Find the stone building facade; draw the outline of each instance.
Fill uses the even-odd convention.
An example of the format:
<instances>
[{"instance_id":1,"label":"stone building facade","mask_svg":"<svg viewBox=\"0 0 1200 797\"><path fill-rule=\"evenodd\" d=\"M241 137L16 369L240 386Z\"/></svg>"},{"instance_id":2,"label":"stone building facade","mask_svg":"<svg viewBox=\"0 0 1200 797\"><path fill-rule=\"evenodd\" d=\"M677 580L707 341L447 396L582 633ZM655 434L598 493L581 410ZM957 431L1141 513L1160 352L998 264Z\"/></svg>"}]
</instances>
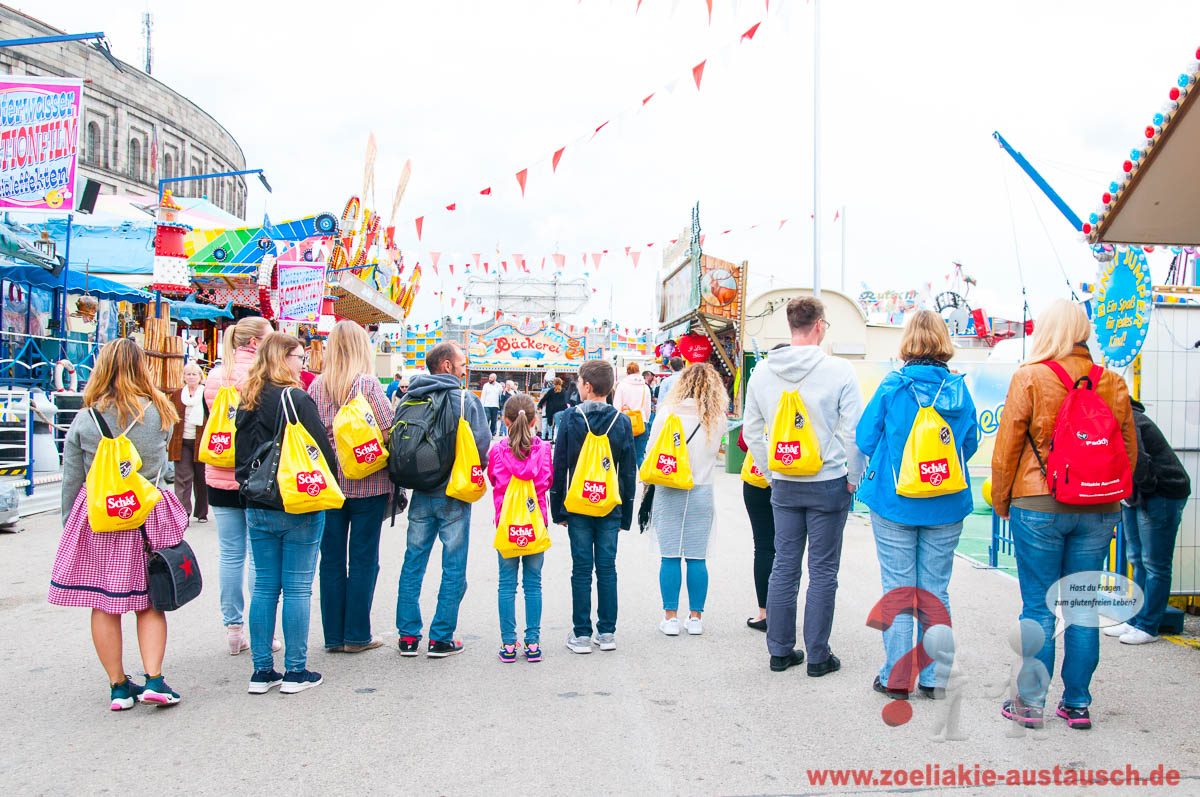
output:
<instances>
[{"instance_id":1,"label":"stone building facade","mask_svg":"<svg viewBox=\"0 0 1200 797\"><path fill-rule=\"evenodd\" d=\"M155 194L160 178L245 170L245 157L239 144L223 126L199 106L136 67L122 62L122 73L88 42L62 42L0 49L0 75L81 77L85 80L79 143L79 174L101 183L103 193ZM205 197L223 210L244 219L247 187L242 177L224 177L185 182L170 186L177 196ZM8 39L56 35L62 32L11 7L0 5L0 39Z\"/></svg>"}]
</instances>

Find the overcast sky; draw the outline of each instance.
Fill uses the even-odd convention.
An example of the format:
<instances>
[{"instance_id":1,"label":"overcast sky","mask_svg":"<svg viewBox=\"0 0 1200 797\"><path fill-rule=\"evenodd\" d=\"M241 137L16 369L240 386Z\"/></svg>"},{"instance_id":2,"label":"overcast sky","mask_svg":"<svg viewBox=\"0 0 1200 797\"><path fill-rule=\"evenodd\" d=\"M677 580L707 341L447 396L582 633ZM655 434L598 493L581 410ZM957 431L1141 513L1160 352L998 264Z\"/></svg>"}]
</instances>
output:
<instances>
[{"instance_id":1,"label":"overcast sky","mask_svg":"<svg viewBox=\"0 0 1200 797\"><path fill-rule=\"evenodd\" d=\"M276 192L269 196L252 181L248 217L278 220L340 209L350 194L361 192L367 135L378 136L377 197L385 213L405 158L413 160L413 178L396 222L409 264L441 251L442 280L428 276L413 319L425 322L441 312L436 290L457 296L446 263L523 253L536 273L542 254L564 252L572 274L581 273L580 253L610 249L598 273L588 269L594 299L578 317L583 324L612 314L620 325L650 325L653 277L663 242L676 236L699 199L708 254L751 264L751 292L812 282L813 4L796 0L751 0L716 0L710 27L703 0L645 0L635 15L636 0L416 0L337 6L289 3L36 1L15 3L20 9L67 31L104 30L119 58L141 64L140 14L154 13L154 75L212 113L240 141L250 167L264 167ZM1077 234L996 146L990 134L999 129L1086 220L1200 43L1200 2L1119 2L822 0L822 277L827 288L839 285L842 231L832 216L846 206L846 286L856 296L864 282L874 289L940 288L956 259L980 282L974 292L990 312L1020 314L1022 273L1034 311L1095 273L1095 262ZM644 109L581 143L571 141L631 109L655 89L660 91ZM708 57L701 92L690 82L691 67ZM764 23L752 42L737 45L739 34L759 20ZM626 245L645 252L637 270L623 255ZM524 200L513 173L531 166ZM555 176L548 157L564 143L568 146ZM1150 261L1160 282L1169 262L1159 254ZM425 215L424 239L418 243L412 219ZM659 90L681 77L673 95Z\"/></svg>"}]
</instances>

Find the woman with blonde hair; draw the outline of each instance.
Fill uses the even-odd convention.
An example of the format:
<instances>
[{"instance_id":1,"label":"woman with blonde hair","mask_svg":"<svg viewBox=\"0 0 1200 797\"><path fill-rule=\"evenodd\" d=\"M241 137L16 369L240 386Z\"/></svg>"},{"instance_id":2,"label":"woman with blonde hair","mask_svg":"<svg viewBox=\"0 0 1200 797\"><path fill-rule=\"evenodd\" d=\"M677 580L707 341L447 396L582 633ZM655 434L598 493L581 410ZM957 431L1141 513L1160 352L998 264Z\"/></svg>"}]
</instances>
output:
<instances>
[{"instance_id":1,"label":"woman with blonde hair","mask_svg":"<svg viewBox=\"0 0 1200 797\"><path fill-rule=\"evenodd\" d=\"M702 619L708 587L707 548L714 517L713 472L722 440L727 430L726 410L729 396L716 370L706 362L689 367L674 383L670 391L660 402L650 439L657 440L668 418L674 415L681 420L694 486L689 490L655 486L650 524L656 532L661 558L659 578L664 614L658 628L667 636L679 636L678 608L683 577L682 560L687 559L687 588L690 613L685 627L690 635L703 634Z\"/></svg>"},{"instance_id":2,"label":"woman with blonde hair","mask_svg":"<svg viewBox=\"0 0 1200 797\"><path fill-rule=\"evenodd\" d=\"M207 484L208 500L216 527L219 550L219 594L222 617L229 654L236 655L250 647L244 628L245 595L254 592L254 567L249 548L243 501L234 469L209 465L205 466L204 478ZM220 387L231 386L241 391L262 339L273 332L270 322L259 316L244 317L225 329L222 361L211 370L205 383L203 394L205 406L211 408Z\"/></svg>"},{"instance_id":3,"label":"woman with blonde hair","mask_svg":"<svg viewBox=\"0 0 1200 797\"><path fill-rule=\"evenodd\" d=\"M869 459L866 475L858 491L858 498L869 506L884 594L902 588L932 592L949 612L948 588L956 549L964 519L973 509L967 463L977 449L978 433L975 407L963 375L951 372L947 364L956 352L943 318L932 310L921 310L910 317L902 335L899 353L903 366L885 376L863 413L856 431L857 446ZM897 484L908 441L921 408L932 407L948 427L965 484L959 491L930 497L908 497L897 492ZM887 685L893 668L914 645L912 615L901 613L883 633L885 660L873 682L873 690L894 699L909 699L908 689L889 689ZM919 673L918 689L928 697L941 697L946 684L936 683L933 663ZM918 618L916 644L921 645L926 627ZM948 475L951 466L948 462L942 465Z\"/></svg>"},{"instance_id":4,"label":"woman with blonde hair","mask_svg":"<svg viewBox=\"0 0 1200 797\"><path fill-rule=\"evenodd\" d=\"M1137 457L1136 433L1126 384L1120 376L1095 364L1087 346L1092 326L1081 306L1060 298L1051 304L1037 320L1031 355L1012 377L998 431L992 461L992 493L994 513L1011 522L1023 606L1021 617L1040 624L1044 640L1026 640L1051 677L1054 671L1056 619L1045 600L1048 589L1058 580L1076 573L1101 570L1120 514L1120 495L1108 503L1084 505L1063 503L1050 494L1045 468L1061 405L1068 395L1066 382L1095 391L1111 412L1120 430L1120 438L1104 441L1104 446L1123 446L1132 473ZM1099 660L1099 629L1070 623L1064 632L1063 695L1055 714L1076 730L1091 728L1089 683ZM1001 715L1026 727L1042 727L1048 683L1039 679L1018 683L1019 695L1003 704Z\"/></svg>"},{"instance_id":5,"label":"woman with blonde hair","mask_svg":"<svg viewBox=\"0 0 1200 797\"><path fill-rule=\"evenodd\" d=\"M83 394L83 410L75 416L64 442L61 512L65 523L52 571L49 603L90 608L93 643L110 682L110 708L115 711L132 708L136 701L162 705L178 703L181 697L165 683L162 672L167 636L167 615L150 607L146 578L147 556L141 529L94 533L87 519L86 478L104 433L90 411L97 413L112 435L124 434L133 444L141 459L140 475L157 485L167 461L167 440L178 417L169 399L153 385L144 353L135 341L120 338L101 348ZM143 527L150 545L155 548L178 545L187 526L187 513L169 489L162 494ZM121 615L135 612L139 648L146 677L145 685L135 684L124 671Z\"/></svg>"},{"instance_id":6,"label":"woman with blonde hair","mask_svg":"<svg viewBox=\"0 0 1200 797\"><path fill-rule=\"evenodd\" d=\"M392 488L386 467L360 479L346 478L341 462L336 461L337 479L346 498L342 508L326 510L320 560L320 599L325 646L328 651L355 653L382 646L382 640L371 633L370 615L379 567L380 533ZM334 417L341 408L360 394L366 398L377 427L386 434L391 425L393 412L383 387L374 375L372 350L367 332L355 322L344 320L335 324L327 339L323 373L314 380L307 391L315 403L330 446L336 448L333 427Z\"/></svg>"},{"instance_id":7,"label":"woman with blonde hair","mask_svg":"<svg viewBox=\"0 0 1200 797\"><path fill-rule=\"evenodd\" d=\"M183 385L170 393L170 398L180 419L174 426L168 445L168 459L175 463L174 490L190 517L193 513L198 522L206 524L208 515L208 496L205 475L205 463L199 460L198 440L202 437L203 430L208 417L208 410L204 401L203 375L198 364L191 362L183 367Z\"/></svg>"},{"instance_id":8,"label":"woman with blonde hair","mask_svg":"<svg viewBox=\"0 0 1200 797\"><path fill-rule=\"evenodd\" d=\"M281 507L246 500L245 516L255 563L255 583L250 606L250 642L254 668L248 691L252 694L264 694L277 685L287 695L322 684L321 674L307 670L307 648L312 587L324 524L324 512L288 513ZM252 367L246 378L237 415L235 446L237 478L243 485L260 464L254 457L264 443L276 439L284 413L285 392L288 410L313 439L328 464L337 459L313 400L302 389L301 373L306 361L305 350L296 338L282 333L271 333L260 344ZM277 608L281 592L283 597L282 618L286 674L274 671L273 644Z\"/></svg>"}]
</instances>

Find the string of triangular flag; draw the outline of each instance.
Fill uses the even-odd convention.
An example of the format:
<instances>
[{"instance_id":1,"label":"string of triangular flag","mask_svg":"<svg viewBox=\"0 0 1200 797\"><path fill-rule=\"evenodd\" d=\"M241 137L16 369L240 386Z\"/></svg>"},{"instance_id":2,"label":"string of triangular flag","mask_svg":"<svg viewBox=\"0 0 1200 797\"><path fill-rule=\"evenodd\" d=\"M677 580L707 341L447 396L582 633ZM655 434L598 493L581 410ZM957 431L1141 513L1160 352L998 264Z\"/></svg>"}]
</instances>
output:
<instances>
[{"instance_id":1,"label":"string of triangular flag","mask_svg":"<svg viewBox=\"0 0 1200 797\"><path fill-rule=\"evenodd\" d=\"M552 153L513 173L513 178L516 182L523 199L525 195L531 170L548 162L551 168L551 175L556 174L561 161L567 149L594 139L613 122L641 112L658 96L667 93L674 93L681 78L677 78L644 95L637 104L609 118L556 149ZM720 55L746 42L754 41L763 22L759 20L739 35L738 39L691 67L686 74L700 92L705 74L706 66ZM413 219L418 241L423 239L426 223L436 213L448 215L458 212L467 201L460 198L444 203L438 210L428 210ZM495 189L502 184L492 181L470 197L471 202L482 201L495 195Z\"/></svg>"}]
</instances>

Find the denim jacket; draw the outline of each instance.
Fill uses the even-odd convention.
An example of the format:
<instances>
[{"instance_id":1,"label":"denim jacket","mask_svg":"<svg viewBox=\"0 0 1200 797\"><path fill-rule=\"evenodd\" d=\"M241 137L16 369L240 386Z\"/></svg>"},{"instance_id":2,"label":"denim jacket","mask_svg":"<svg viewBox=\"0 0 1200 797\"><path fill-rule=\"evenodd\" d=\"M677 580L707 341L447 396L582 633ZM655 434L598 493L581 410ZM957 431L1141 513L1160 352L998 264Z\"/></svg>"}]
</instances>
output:
<instances>
[{"instance_id":1,"label":"denim jacket","mask_svg":"<svg viewBox=\"0 0 1200 797\"><path fill-rule=\"evenodd\" d=\"M864 411L856 431L857 446L869 459L865 476L856 496L875 512L891 522L911 526L942 525L960 521L974 509L966 463L978 447L978 430L975 407L962 375L934 365L909 365L887 374ZM922 407L932 405L950 426L959 452L968 489L958 493L930 498L909 498L896 494L896 480L907 439L918 411L918 398Z\"/></svg>"}]
</instances>

